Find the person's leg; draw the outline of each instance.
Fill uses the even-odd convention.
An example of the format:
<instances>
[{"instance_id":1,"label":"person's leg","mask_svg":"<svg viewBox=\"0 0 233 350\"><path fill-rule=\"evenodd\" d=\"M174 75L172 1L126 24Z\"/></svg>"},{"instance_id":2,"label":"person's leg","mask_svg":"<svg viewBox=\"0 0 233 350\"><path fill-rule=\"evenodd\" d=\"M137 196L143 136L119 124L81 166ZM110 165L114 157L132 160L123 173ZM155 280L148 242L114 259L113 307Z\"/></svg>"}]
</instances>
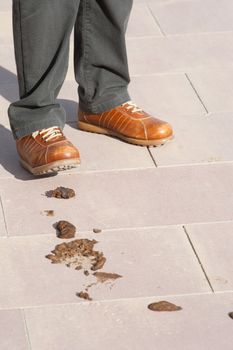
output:
<instances>
[{"instance_id":1,"label":"person's leg","mask_svg":"<svg viewBox=\"0 0 233 350\"><path fill-rule=\"evenodd\" d=\"M130 13L132 6L132 0L81 0L75 27L74 44L75 49L74 54L75 77L79 85L78 91L79 93L79 105L82 110L94 113L99 113L108 110L129 100L130 98L127 89L130 79L129 75L127 57L125 39L125 34Z\"/></svg>"},{"instance_id":2,"label":"person's leg","mask_svg":"<svg viewBox=\"0 0 233 350\"><path fill-rule=\"evenodd\" d=\"M55 100L61 87L66 75L68 64L69 38L76 18L80 0L13 0L13 23L15 50L20 96L20 100L11 104L8 111L11 126L14 137L17 139L30 134L37 130L47 128L55 125L63 129L65 121L65 111Z\"/></svg>"},{"instance_id":3,"label":"person's leg","mask_svg":"<svg viewBox=\"0 0 233 350\"><path fill-rule=\"evenodd\" d=\"M152 116L145 112L130 100L127 90L127 86L130 80L129 76L125 40L125 33L132 5L132 0L84 0L79 4L81 5L75 29L75 59L76 79L79 84L79 97L78 126L81 130L114 136L119 138L127 142L143 146L154 146L163 144L173 138L173 131L170 124Z\"/></svg>"}]
</instances>

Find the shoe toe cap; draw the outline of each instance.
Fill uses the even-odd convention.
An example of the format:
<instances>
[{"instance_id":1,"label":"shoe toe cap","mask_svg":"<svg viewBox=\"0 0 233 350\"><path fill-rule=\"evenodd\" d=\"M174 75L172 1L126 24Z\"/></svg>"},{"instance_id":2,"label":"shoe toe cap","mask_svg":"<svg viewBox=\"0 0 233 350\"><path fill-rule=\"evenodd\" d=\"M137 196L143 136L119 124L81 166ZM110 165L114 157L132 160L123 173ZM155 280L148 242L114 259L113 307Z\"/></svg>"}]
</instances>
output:
<instances>
[{"instance_id":1,"label":"shoe toe cap","mask_svg":"<svg viewBox=\"0 0 233 350\"><path fill-rule=\"evenodd\" d=\"M171 125L169 123L161 121L155 121L155 122L151 124L148 128L147 132L147 136L149 140L158 139L165 139L169 138L173 136L173 129Z\"/></svg>"},{"instance_id":2,"label":"shoe toe cap","mask_svg":"<svg viewBox=\"0 0 233 350\"><path fill-rule=\"evenodd\" d=\"M80 159L80 155L78 150L72 143L68 142L64 142L59 145L54 145L50 146L50 147L47 154L48 160L48 162L53 162L59 160L76 159Z\"/></svg>"}]
</instances>

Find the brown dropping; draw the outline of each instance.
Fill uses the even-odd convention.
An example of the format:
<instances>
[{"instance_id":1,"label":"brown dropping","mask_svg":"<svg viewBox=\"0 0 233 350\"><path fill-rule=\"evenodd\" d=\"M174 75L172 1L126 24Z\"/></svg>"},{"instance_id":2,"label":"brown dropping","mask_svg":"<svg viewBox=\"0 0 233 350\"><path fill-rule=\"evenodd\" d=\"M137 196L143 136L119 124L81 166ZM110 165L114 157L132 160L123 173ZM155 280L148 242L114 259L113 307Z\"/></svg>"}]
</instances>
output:
<instances>
[{"instance_id":1,"label":"brown dropping","mask_svg":"<svg viewBox=\"0 0 233 350\"><path fill-rule=\"evenodd\" d=\"M46 215L47 216L54 216L54 210L44 210L44 212Z\"/></svg>"},{"instance_id":2,"label":"brown dropping","mask_svg":"<svg viewBox=\"0 0 233 350\"><path fill-rule=\"evenodd\" d=\"M46 258L51 260L51 263L60 263L59 259L55 256L51 254L47 254L49 255L46 255Z\"/></svg>"},{"instance_id":3,"label":"brown dropping","mask_svg":"<svg viewBox=\"0 0 233 350\"><path fill-rule=\"evenodd\" d=\"M93 275L97 278L99 282L104 283L106 281L111 280L115 280L122 277L121 275L114 273L99 272L95 272Z\"/></svg>"},{"instance_id":4,"label":"brown dropping","mask_svg":"<svg viewBox=\"0 0 233 350\"><path fill-rule=\"evenodd\" d=\"M92 299L87 292L85 292L81 291L81 292L76 293L77 296L86 300L92 300Z\"/></svg>"},{"instance_id":5,"label":"brown dropping","mask_svg":"<svg viewBox=\"0 0 233 350\"><path fill-rule=\"evenodd\" d=\"M148 305L148 308L153 311L177 311L182 309L181 307L171 303L167 301L158 301L160 302L155 302Z\"/></svg>"},{"instance_id":6,"label":"brown dropping","mask_svg":"<svg viewBox=\"0 0 233 350\"><path fill-rule=\"evenodd\" d=\"M104 265L106 261L106 258L105 257L101 257L91 268L92 271L95 271L102 268Z\"/></svg>"},{"instance_id":7,"label":"brown dropping","mask_svg":"<svg viewBox=\"0 0 233 350\"><path fill-rule=\"evenodd\" d=\"M61 186L59 187L58 187L54 190L50 190L46 192L46 196L51 198L52 197L58 198L61 199L68 199L76 196L74 189L66 188Z\"/></svg>"},{"instance_id":8,"label":"brown dropping","mask_svg":"<svg viewBox=\"0 0 233 350\"><path fill-rule=\"evenodd\" d=\"M89 271L88 270L84 270L84 275L88 276L89 275Z\"/></svg>"},{"instance_id":9,"label":"brown dropping","mask_svg":"<svg viewBox=\"0 0 233 350\"><path fill-rule=\"evenodd\" d=\"M80 265L78 266L77 267L76 265L75 270L81 270L82 268L82 266ZM67 264L67 267L70 267L71 265L72 264Z\"/></svg>"},{"instance_id":10,"label":"brown dropping","mask_svg":"<svg viewBox=\"0 0 233 350\"><path fill-rule=\"evenodd\" d=\"M97 228L93 228L93 232L96 233L101 233L102 231L102 230Z\"/></svg>"},{"instance_id":11,"label":"brown dropping","mask_svg":"<svg viewBox=\"0 0 233 350\"><path fill-rule=\"evenodd\" d=\"M56 228L58 232L57 235L57 236L62 239L66 239L73 238L75 235L76 231L76 227L72 224L67 221L66 221L62 220L64 221L60 221L56 224Z\"/></svg>"},{"instance_id":12,"label":"brown dropping","mask_svg":"<svg viewBox=\"0 0 233 350\"><path fill-rule=\"evenodd\" d=\"M233 312L229 312L228 314L231 319L233 319Z\"/></svg>"}]
</instances>

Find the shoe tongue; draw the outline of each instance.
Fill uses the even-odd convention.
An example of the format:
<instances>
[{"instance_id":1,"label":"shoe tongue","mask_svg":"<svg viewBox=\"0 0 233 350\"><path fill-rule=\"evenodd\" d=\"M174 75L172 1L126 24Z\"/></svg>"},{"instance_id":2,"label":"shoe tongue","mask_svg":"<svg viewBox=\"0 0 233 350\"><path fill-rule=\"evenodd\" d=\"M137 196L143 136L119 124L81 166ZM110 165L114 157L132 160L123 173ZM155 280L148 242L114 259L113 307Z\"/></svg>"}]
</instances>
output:
<instances>
[{"instance_id":1,"label":"shoe tongue","mask_svg":"<svg viewBox=\"0 0 233 350\"><path fill-rule=\"evenodd\" d=\"M136 104L131 101L126 101L128 102L123 103L121 106L125 108L127 109L125 110L127 110L134 114L142 114L143 112L143 110L136 105Z\"/></svg>"}]
</instances>

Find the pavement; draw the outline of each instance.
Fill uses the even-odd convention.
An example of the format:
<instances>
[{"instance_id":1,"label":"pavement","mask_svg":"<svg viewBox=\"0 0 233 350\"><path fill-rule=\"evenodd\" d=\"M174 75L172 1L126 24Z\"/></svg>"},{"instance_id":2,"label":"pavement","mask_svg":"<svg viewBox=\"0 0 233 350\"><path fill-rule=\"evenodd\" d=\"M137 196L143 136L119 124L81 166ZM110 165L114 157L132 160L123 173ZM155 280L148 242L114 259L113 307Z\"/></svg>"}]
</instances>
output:
<instances>
[{"instance_id":1,"label":"pavement","mask_svg":"<svg viewBox=\"0 0 233 350\"><path fill-rule=\"evenodd\" d=\"M7 106L18 97L11 28L11 0L0 0L0 108L1 114L0 149L0 350L97 350L101 349L124 350L208 350L233 350L232 333L233 321L227 314L233 310L233 146L233 0L161 0L135 1L127 33L127 43L131 77L130 92L133 100L147 111L168 121L174 126L176 138L164 146L150 149L131 145L106 136L82 132L76 129L77 92L74 80L71 54L69 72L59 97L67 112L66 135L79 147L82 157L81 167L53 177L34 179L20 167L9 125L7 114ZM95 283L95 278L61 264L52 264L44 257L61 241L56 236L53 224L60 219L71 221L77 228L77 238L97 239L96 249L103 252L107 260L102 271L123 275L112 283L98 283L90 288L91 302L76 296L89 283ZM67 200L45 197L45 191L63 186L75 189L77 197ZM180 306L183 310L172 312L159 312L148 310L148 303L165 300ZM47 216L45 210L54 210L54 216ZM102 233L93 233L93 227L102 229Z\"/></svg>"}]
</instances>

